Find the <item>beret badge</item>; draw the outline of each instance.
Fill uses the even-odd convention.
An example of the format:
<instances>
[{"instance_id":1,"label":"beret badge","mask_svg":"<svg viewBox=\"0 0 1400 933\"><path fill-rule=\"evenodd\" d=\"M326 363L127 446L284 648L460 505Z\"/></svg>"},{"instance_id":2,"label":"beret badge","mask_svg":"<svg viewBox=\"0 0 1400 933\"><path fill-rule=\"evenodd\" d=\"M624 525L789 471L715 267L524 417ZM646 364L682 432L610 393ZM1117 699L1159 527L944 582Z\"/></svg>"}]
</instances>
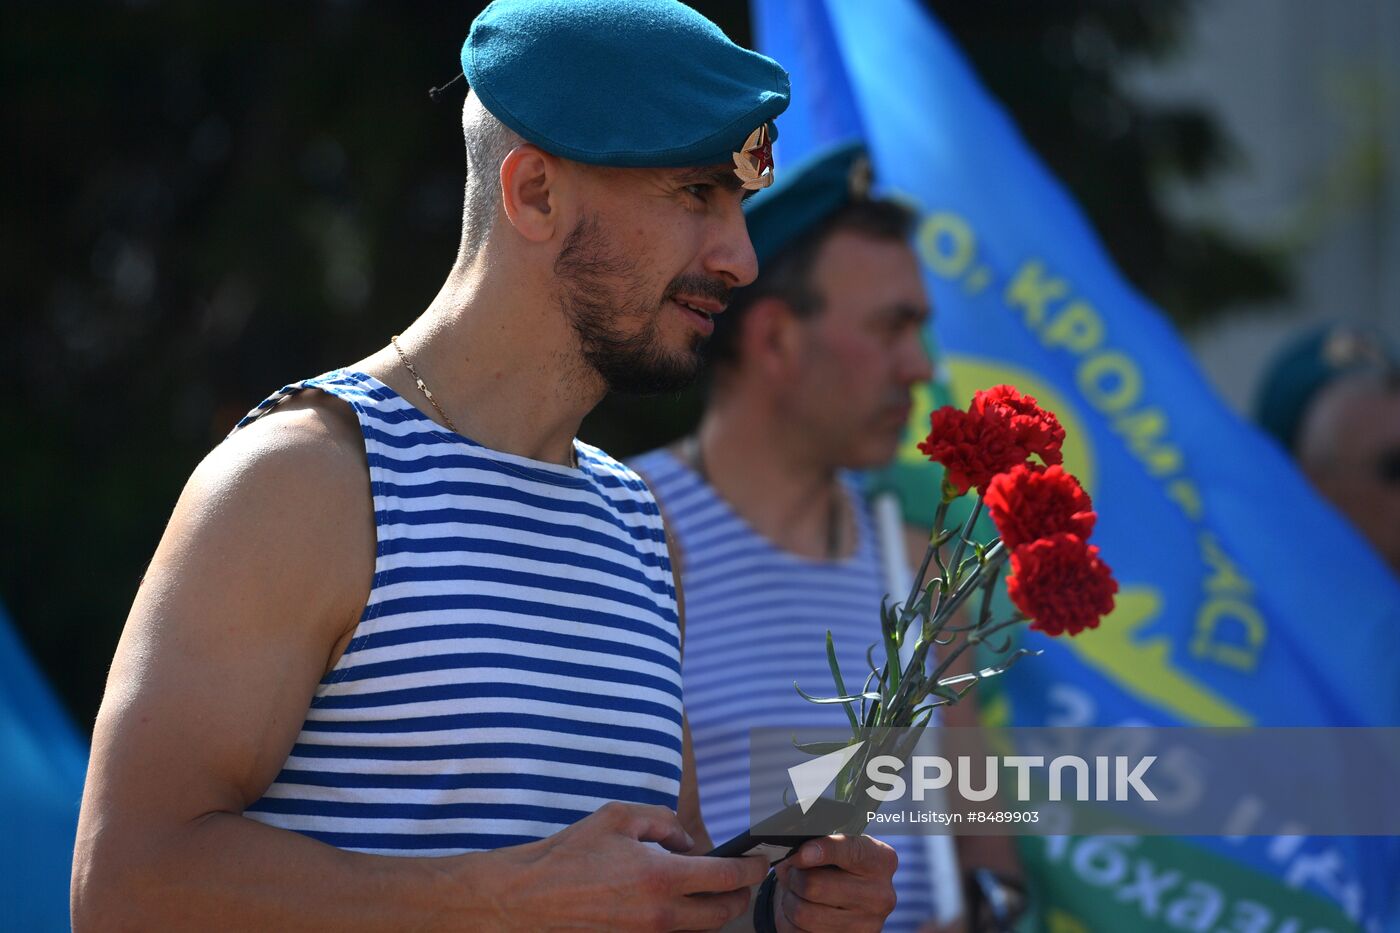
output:
<instances>
[{"instance_id":1,"label":"beret badge","mask_svg":"<svg viewBox=\"0 0 1400 933\"><path fill-rule=\"evenodd\" d=\"M873 172L870 160L867 155L861 155L852 161L847 177L847 184L849 193L852 200L860 201L869 199L873 180Z\"/></svg>"},{"instance_id":2,"label":"beret badge","mask_svg":"<svg viewBox=\"0 0 1400 933\"><path fill-rule=\"evenodd\" d=\"M1328 335L1321 352L1324 362L1331 368L1338 370L1361 364L1370 364L1383 369L1386 362L1384 350L1364 333L1349 329L1341 328Z\"/></svg>"},{"instance_id":3,"label":"beret badge","mask_svg":"<svg viewBox=\"0 0 1400 933\"><path fill-rule=\"evenodd\" d=\"M772 184L774 179L774 166L771 141L766 123L761 125L750 134L744 143L741 151L733 153L736 174L744 188L750 190L760 190Z\"/></svg>"}]
</instances>

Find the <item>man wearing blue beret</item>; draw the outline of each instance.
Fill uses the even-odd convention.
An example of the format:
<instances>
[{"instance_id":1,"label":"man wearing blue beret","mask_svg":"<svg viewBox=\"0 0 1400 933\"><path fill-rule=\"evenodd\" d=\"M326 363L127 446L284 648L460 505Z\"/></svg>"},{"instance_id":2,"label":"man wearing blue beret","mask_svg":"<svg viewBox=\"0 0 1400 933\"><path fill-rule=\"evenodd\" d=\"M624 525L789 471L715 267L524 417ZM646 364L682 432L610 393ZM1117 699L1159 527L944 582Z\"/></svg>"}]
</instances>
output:
<instances>
[{"instance_id":1,"label":"man wearing blue beret","mask_svg":"<svg viewBox=\"0 0 1400 933\"><path fill-rule=\"evenodd\" d=\"M829 707L809 704L793 688L793 680L810 691L831 681L822 636L831 631L844 671L866 670L865 648L878 637L877 611L885 592L882 545L853 471L883 466L892 460L911 411L911 390L932 375L922 336L930 310L917 258L908 242L916 216L906 204L870 195L872 175L865 146L852 142L818 153L746 204L748 227L762 269L756 283L739 290L706 349L710 364L706 409L696 434L630 463L647 479L666 514L687 586L690 625L684 683L706 824L720 837L746 826L750 792L747 731L756 726L791 729L835 726ZM886 929L913 932L954 905L935 903L934 870L924 837L891 837L900 860L895 882L899 900ZM1003 878L1018 871L1009 841L966 836L961 848L966 868L995 868ZM961 718L969 708L965 701L952 711ZM921 555L927 532L915 543Z\"/></svg>"},{"instance_id":2,"label":"man wearing blue beret","mask_svg":"<svg viewBox=\"0 0 1400 933\"><path fill-rule=\"evenodd\" d=\"M1400 357L1380 333L1363 328L1330 323L1297 335L1269 362L1255 394L1255 419L1295 460L1316 490L1344 514L1394 572L1400 575Z\"/></svg>"},{"instance_id":3,"label":"man wearing blue beret","mask_svg":"<svg viewBox=\"0 0 1400 933\"><path fill-rule=\"evenodd\" d=\"M191 476L143 581L116 653L96 727L75 857L72 900L74 928L712 929L733 921L760 929L879 929L893 904L894 852L870 838L825 837L807 843L778 877L761 857L714 859L700 813L681 692L682 603L660 514L644 483L627 467L573 437L583 416L611 389L655 392L685 384L731 291L757 275L740 198L772 182L772 121L788 104L787 74L773 61L733 45L707 20L673 0L497 0L475 20L463 49L467 183L459 258L431 306L380 350L350 366L284 387L252 412Z\"/></svg>"}]
</instances>

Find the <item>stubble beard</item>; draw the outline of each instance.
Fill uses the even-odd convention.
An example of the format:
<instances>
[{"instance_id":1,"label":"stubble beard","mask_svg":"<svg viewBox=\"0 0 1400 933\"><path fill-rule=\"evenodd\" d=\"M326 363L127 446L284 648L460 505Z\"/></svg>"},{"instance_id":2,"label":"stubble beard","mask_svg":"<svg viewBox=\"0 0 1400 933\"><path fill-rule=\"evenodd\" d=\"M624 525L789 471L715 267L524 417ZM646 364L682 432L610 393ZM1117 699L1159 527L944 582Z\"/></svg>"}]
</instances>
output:
<instances>
[{"instance_id":1,"label":"stubble beard","mask_svg":"<svg viewBox=\"0 0 1400 933\"><path fill-rule=\"evenodd\" d=\"M693 382L702 364L703 335L694 334L686 350L670 351L663 344L659 328L665 301L680 291L715 297L727 302L729 289L701 276L681 276L670 282L661 301L650 300L635 262L620 253L609 240L595 217L584 217L566 237L553 267L558 281L557 301L577 336L583 360L612 391L635 395L652 395L679 391ZM641 321L641 326L629 334L621 324Z\"/></svg>"}]
</instances>

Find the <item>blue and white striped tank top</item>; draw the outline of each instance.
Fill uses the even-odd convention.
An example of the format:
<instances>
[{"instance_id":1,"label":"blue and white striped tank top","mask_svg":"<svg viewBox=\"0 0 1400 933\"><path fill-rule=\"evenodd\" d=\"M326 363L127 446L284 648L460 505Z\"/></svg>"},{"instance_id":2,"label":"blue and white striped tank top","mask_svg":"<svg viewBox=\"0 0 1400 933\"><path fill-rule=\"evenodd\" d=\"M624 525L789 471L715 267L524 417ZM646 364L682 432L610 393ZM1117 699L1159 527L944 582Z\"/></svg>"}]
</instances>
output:
<instances>
[{"instance_id":1,"label":"blue and white striped tank top","mask_svg":"<svg viewBox=\"0 0 1400 933\"><path fill-rule=\"evenodd\" d=\"M683 670L686 704L697 767L702 815L716 843L735 836L749 825L749 730L756 727L843 728L846 719L836 707L811 705L795 692L794 680L811 694L828 695L835 691L825 653L825 631L832 631L842 669L851 676L868 670L865 649L879 638L878 608L884 594L878 545L863 498L848 484L857 519L858 541L854 554L841 561L809 560L779 549L752 529L689 467L667 450L656 450L629 462L648 482L660 502L679 548L680 578L685 592L686 640ZM919 836L893 836L883 839L898 851L899 865L895 878L898 903L884 929L912 931L932 916L933 904L925 841Z\"/></svg>"},{"instance_id":2,"label":"blue and white striped tank top","mask_svg":"<svg viewBox=\"0 0 1400 933\"><path fill-rule=\"evenodd\" d=\"M284 768L246 816L347 849L389 855L448 855L524 843L550 836L613 800L676 807L681 773L681 687L675 594L663 526L654 500L636 474L595 448L576 441L577 469L489 450L438 425L384 384L362 372L338 371L286 387L252 411L239 428L302 389L317 388L349 403L361 425L371 482L377 541L372 591L345 654L321 681Z\"/></svg>"}]
</instances>

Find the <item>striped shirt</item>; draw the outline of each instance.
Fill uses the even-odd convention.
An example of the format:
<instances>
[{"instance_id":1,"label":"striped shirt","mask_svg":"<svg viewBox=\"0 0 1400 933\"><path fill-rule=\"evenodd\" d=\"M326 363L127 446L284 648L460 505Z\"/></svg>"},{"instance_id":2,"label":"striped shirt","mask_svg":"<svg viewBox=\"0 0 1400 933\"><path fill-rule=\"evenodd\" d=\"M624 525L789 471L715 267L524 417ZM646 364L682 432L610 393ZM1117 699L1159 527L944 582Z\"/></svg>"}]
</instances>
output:
<instances>
[{"instance_id":1,"label":"striped shirt","mask_svg":"<svg viewBox=\"0 0 1400 933\"><path fill-rule=\"evenodd\" d=\"M346 849L388 855L440 856L521 844L550 836L614 800L676 807L681 774L681 687L675 593L662 521L650 492L634 473L597 449L576 441L577 469L490 450L438 425L384 384L362 372L338 371L286 387L251 412L240 428L303 389L316 388L348 403L358 418L366 450L376 529L375 573L368 601L344 655L318 685L295 745L275 781L245 815Z\"/></svg>"},{"instance_id":2,"label":"striped shirt","mask_svg":"<svg viewBox=\"0 0 1400 933\"><path fill-rule=\"evenodd\" d=\"M869 513L852 482L845 483L856 514L858 541L851 557L834 561L806 559L775 547L729 507L700 476L666 449L639 456L629 464L645 477L661 503L679 551L686 612L686 641L683 670L686 705L698 773L702 815L716 843L737 835L750 825L749 730L759 727L842 728L846 719L836 707L811 705L795 692L794 681L810 694L831 695L835 689L825 655L824 635L831 630L841 666L848 678L868 670L865 649L879 638L878 611L883 593L880 556ZM900 856L895 881L898 903L885 928L912 931L932 916L933 906L925 840L914 835L886 838Z\"/></svg>"}]
</instances>

